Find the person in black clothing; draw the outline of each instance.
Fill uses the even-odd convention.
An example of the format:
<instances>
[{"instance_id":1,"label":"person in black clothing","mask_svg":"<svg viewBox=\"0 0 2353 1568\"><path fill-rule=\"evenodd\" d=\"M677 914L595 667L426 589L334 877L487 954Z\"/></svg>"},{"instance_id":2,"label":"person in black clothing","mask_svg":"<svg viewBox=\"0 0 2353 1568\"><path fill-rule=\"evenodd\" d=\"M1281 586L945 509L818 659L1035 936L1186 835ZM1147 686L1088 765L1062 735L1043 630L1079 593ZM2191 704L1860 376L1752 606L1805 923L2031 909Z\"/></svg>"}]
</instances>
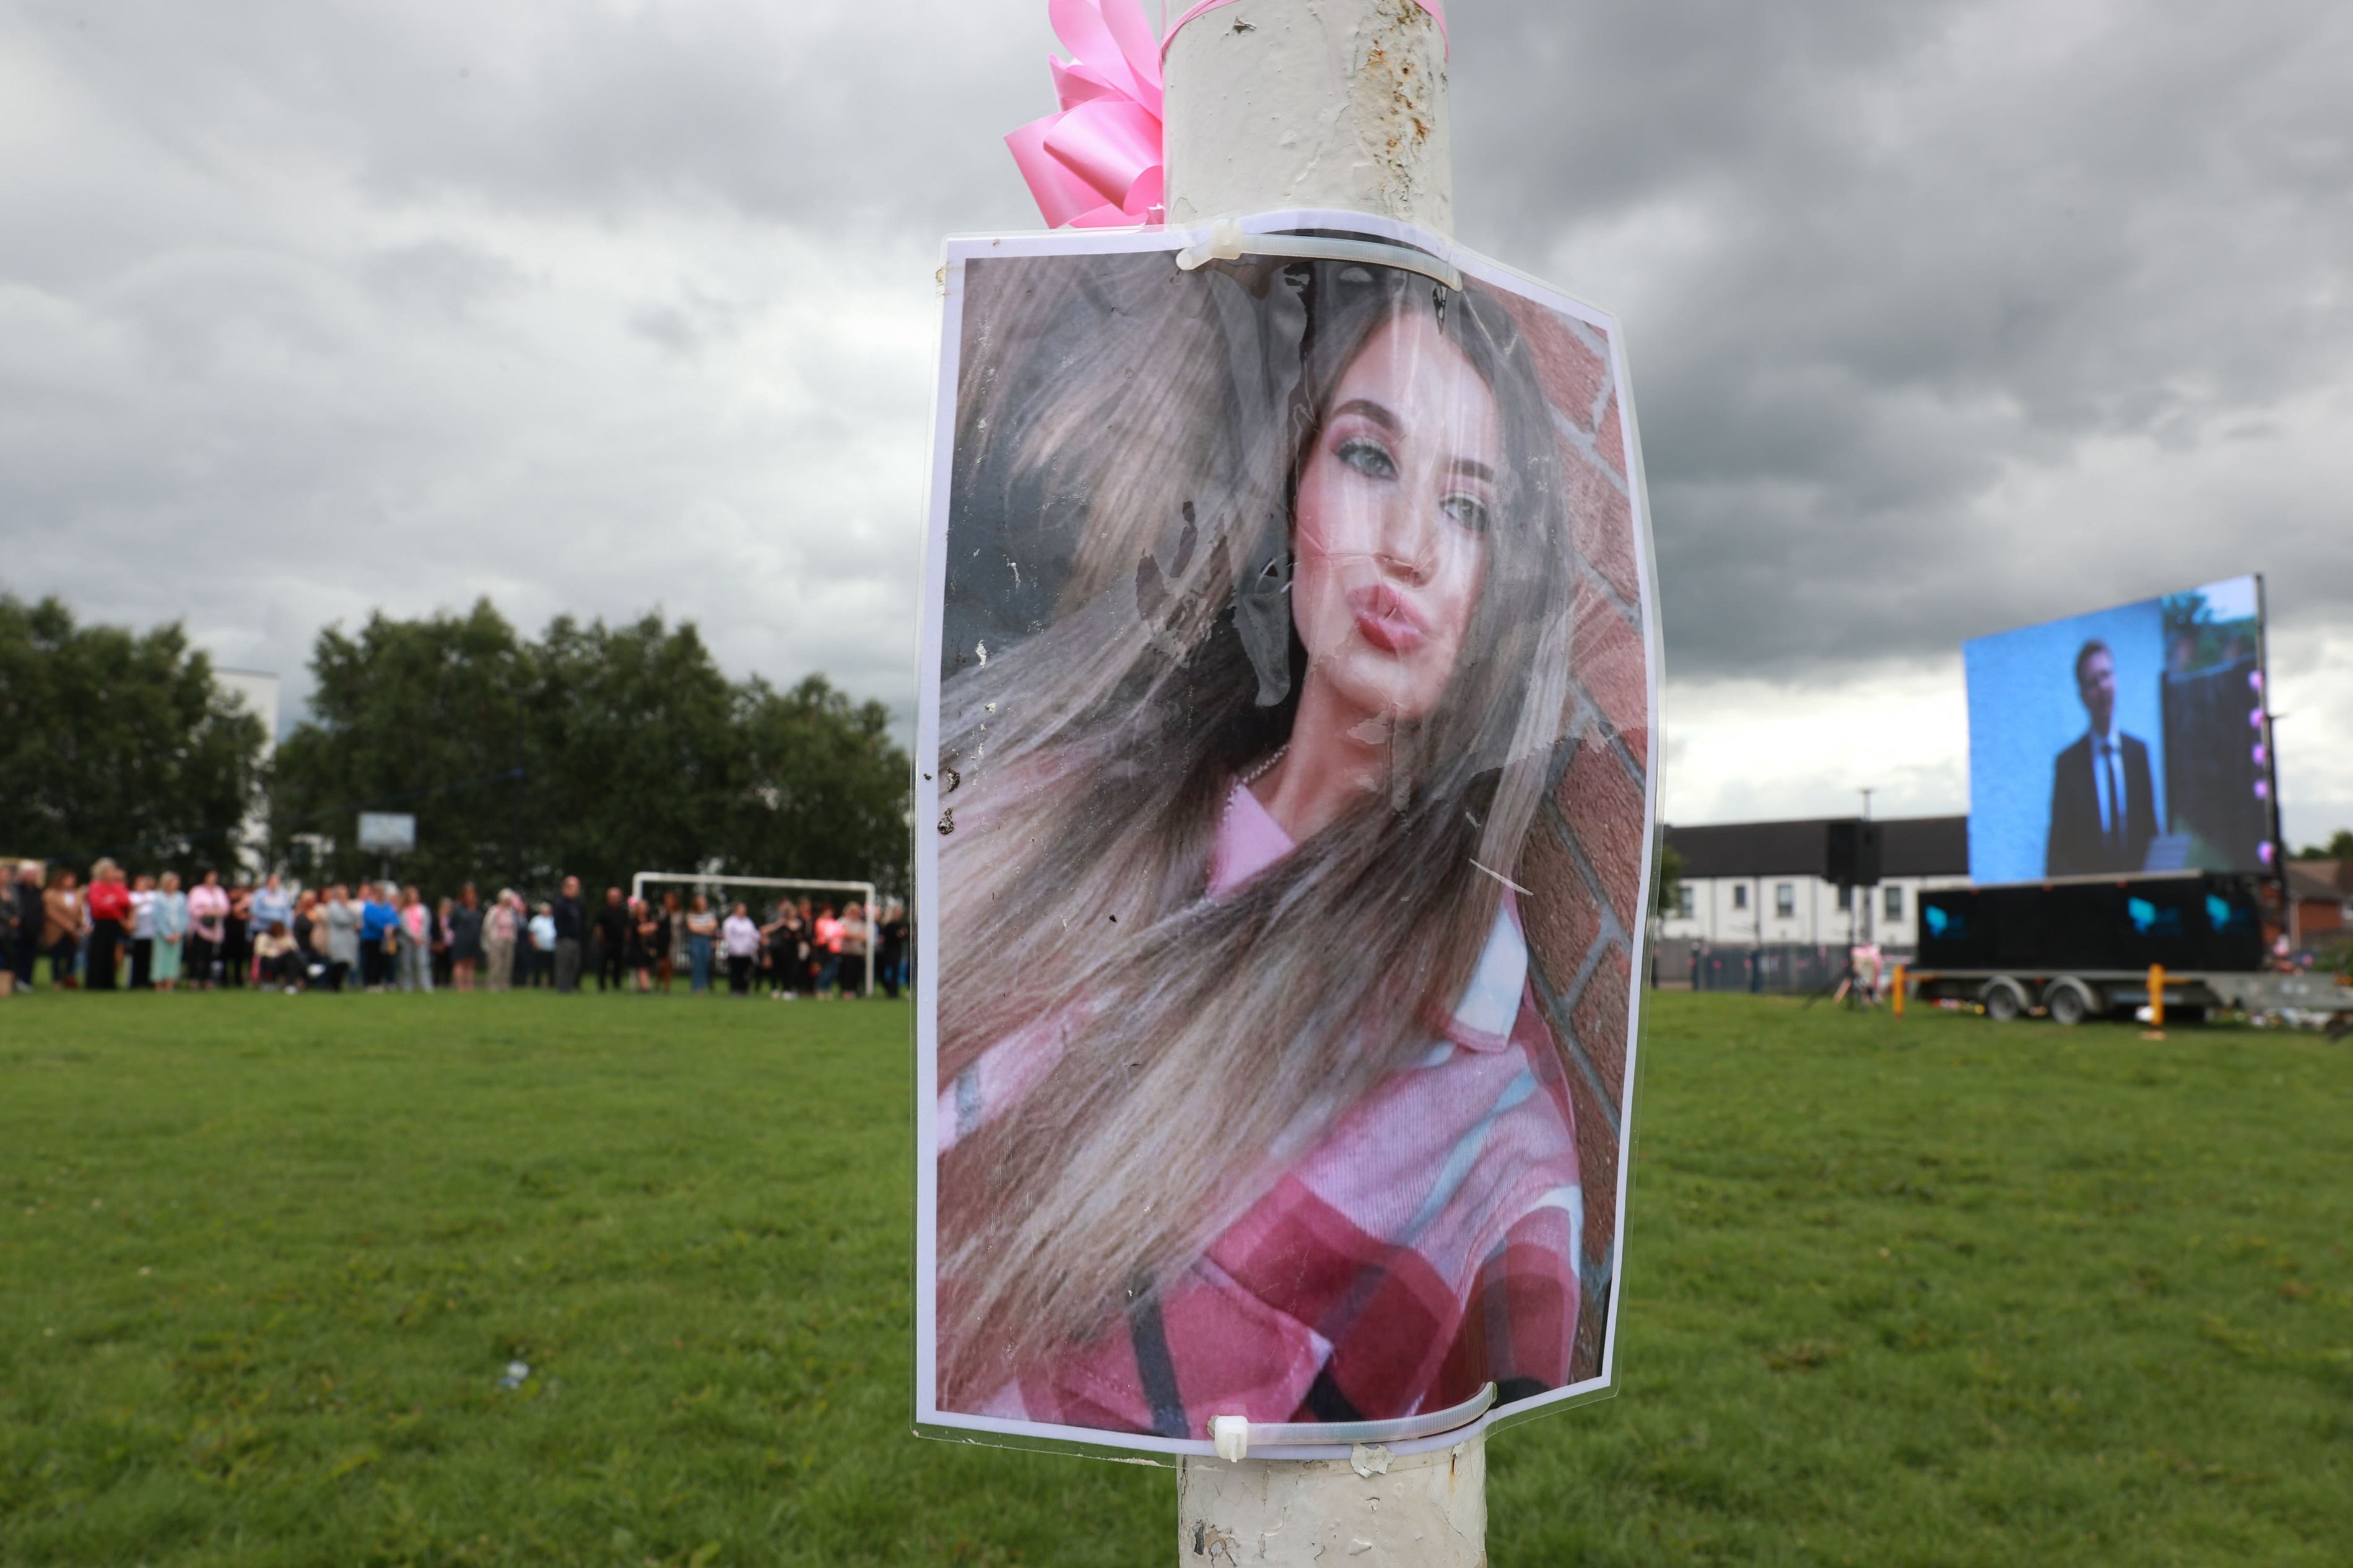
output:
<instances>
[{"instance_id":1,"label":"person in black clothing","mask_svg":"<svg viewBox=\"0 0 2353 1568\"><path fill-rule=\"evenodd\" d=\"M449 952L455 988L462 992L473 991L477 968L484 959L483 931L485 914L480 906L478 889L472 883L465 883L448 915Z\"/></svg>"},{"instance_id":2,"label":"person in black clothing","mask_svg":"<svg viewBox=\"0 0 2353 1568\"><path fill-rule=\"evenodd\" d=\"M12 871L0 875L0 959L5 959L12 977L11 984L30 991L34 987L34 967L43 920L41 891L41 867L35 861L20 862Z\"/></svg>"},{"instance_id":3,"label":"person in black clothing","mask_svg":"<svg viewBox=\"0 0 2353 1568\"><path fill-rule=\"evenodd\" d=\"M153 989L152 977L153 943L152 910L155 893L155 878L150 874L141 873L132 879L132 922L129 929L130 969L130 986L132 990L143 991Z\"/></svg>"},{"instance_id":4,"label":"person in black clothing","mask_svg":"<svg viewBox=\"0 0 2353 1568\"><path fill-rule=\"evenodd\" d=\"M560 896L554 901L552 911L555 934L554 963L554 988L559 994L575 992L579 989L583 948L586 933L586 918L580 900L581 887L578 878L568 876L563 879Z\"/></svg>"},{"instance_id":5,"label":"person in black clothing","mask_svg":"<svg viewBox=\"0 0 2353 1568\"><path fill-rule=\"evenodd\" d=\"M608 886L605 903L596 916L596 932L600 944L597 967L598 991L624 989L625 970L629 939L633 933L633 921L620 888Z\"/></svg>"},{"instance_id":6,"label":"person in black clothing","mask_svg":"<svg viewBox=\"0 0 2353 1568\"><path fill-rule=\"evenodd\" d=\"M814 996L817 993L817 963L814 960L814 918L809 912L809 900L803 898L791 905L791 918L784 927L784 934L791 942L791 950L784 953L788 976L786 980L786 992L794 996Z\"/></svg>"},{"instance_id":7,"label":"person in black clothing","mask_svg":"<svg viewBox=\"0 0 2353 1568\"><path fill-rule=\"evenodd\" d=\"M627 944L627 970L635 975L636 989L641 993L650 992L659 952L664 950L667 939L667 924L661 920L659 907L649 900L636 900L631 902Z\"/></svg>"},{"instance_id":8,"label":"person in black clothing","mask_svg":"<svg viewBox=\"0 0 2353 1568\"><path fill-rule=\"evenodd\" d=\"M879 944L877 954L878 979L887 997L898 999L902 980L902 971L907 955L910 928L903 906L895 898L887 904L878 930Z\"/></svg>"},{"instance_id":9,"label":"person in black clothing","mask_svg":"<svg viewBox=\"0 0 2353 1568\"><path fill-rule=\"evenodd\" d=\"M767 994L778 1002L789 1002L801 992L793 983L793 976L809 936L790 897L776 900L776 919L760 927L760 967L767 977Z\"/></svg>"},{"instance_id":10,"label":"person in black clothing","mask_svg":"<svg viewBox=\"0 0 2353 1568\"><path fill-rule=\"evenodd\" d=\"M224 920L224 936L220 951L223 971L221 984L227 987L243 987L248 979L248 972L254 953L254 943L250 912L250 889L241 885L231 889L229 911Z\"/></svg>"}]
</instances>

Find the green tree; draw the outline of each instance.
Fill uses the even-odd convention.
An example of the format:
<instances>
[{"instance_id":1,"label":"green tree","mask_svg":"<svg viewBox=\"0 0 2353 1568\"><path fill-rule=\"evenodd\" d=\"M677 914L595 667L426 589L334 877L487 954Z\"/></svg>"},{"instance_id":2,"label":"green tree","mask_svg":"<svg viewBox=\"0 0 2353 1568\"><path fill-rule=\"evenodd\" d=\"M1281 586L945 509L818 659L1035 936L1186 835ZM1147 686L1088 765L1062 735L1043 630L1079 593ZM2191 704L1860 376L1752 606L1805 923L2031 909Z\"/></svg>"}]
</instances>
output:
<instances>
[{"instance_id":1,"label":"green tree","mask_svg":"<svg viewBox=\"0 0 2353 1568\"><path fill-rule=\"evenodd\" d=\"M888 741L888 710L878 700L856 704L819 675L811 675L787 691L776 692L755 679L737 692L738 723L748 786L737 795L727 855L732 866L774 868L776 873L872 880L884 891L904 894L911 884L910 780L908 757Z\"/></svg>"},{"instance_id":2,"label":"green tree","mask_svg":"<svg viewBox=\"0 0 2353 1568\"><path fill-rule=\"evenodd\" d=\"M694 870L723 857L731 808L744 784L734 731L735 694L690 623L671 629L651 616L619 628L558 617L535 650L530 720L531 795L541 822L543 867L547 873L580 875L595 897L599 884L625 886L635 870Z\"/></svg>"},{"instance_id":3,"label":"green tree","mask_svg":"<svg viewBox=\"0 0 2353 1568\"><path fill-rule=\"evenodd\" d=\"M2295 854L2294 858L2300 860L2332 860L2353 859L2353 829L2339 828L2325 846L2307 846Z\"/></svg>"},{"instance_id":4,"label":"green tree","mask_svg":"<svg viewBox=\"0 0 2353 1568\"><path fill-rule=\"evenodd\" d=\"M467 614L399 622L377 614L355 637L332 627L321 635L311 664L319 686L311 719L280 747L272 826L281 852L300 864L313 834L332 844L316 871L345 879L375 873L376 858L354 848L357 812L374 807L415 813L419 844L397 874L439 892L467 881L547 889L564 874L579 875L593 896L639 870L738 872L868 879L898 889L907 881L909 761L888 739L886 711L879 703L853 704L817 675L781 693L759 679L730 683L690 622L670 626L659 615L617 626L559 616L537 641L523 639L486 599Z\"/></svg>"},{"instance_id":5,"label":"green tree","mask_svg":"<svg viewBox=\"0 0 2353 1568\"><path fill-rule=\"evenodd\" d=\"M1679 912L1680 884L1683 871L1683 858L1672 845L1662 846L1656 884L1655 910L1659 915L1672 917Z\"/></svg>"},{"instance_id":6,"label":"green tree","mask_svg":"<svg viewBox=\"0 0 2353 1568\"><path fill-rule=\"evenodd\" d=\"M308 879L347 879L377 874L381 859L356 847L356 815L366 808L407 812L418 817L417 850L396 870L403 879L442 889L512 873L522 847L518 830L524 714L534 674L528 647L487 599L466 615L402 621L375 614L355 636L331 626L317 639L310 667L316 683L309 718L280 747L272 784L272 837L279 855ZM332 847L322 858L314 847L322 841Z\"/></svg>"},{"instance_id":7,"label":"green tree","mask_svg":"<svg viewBox=\"0 0 2353 1568\"><path fill-rule=\"evenodd\" d=\"M140 634L114 626L78 626L70 611L54 596L32 605L0 595L0 796L9 803L5 849L82 867L103 854L145 868L173 868L188 874L200 864L229 861L262 781L263 724L216 686L206 655L192 648L177 623Z\"/></svg>"}]
</instances>

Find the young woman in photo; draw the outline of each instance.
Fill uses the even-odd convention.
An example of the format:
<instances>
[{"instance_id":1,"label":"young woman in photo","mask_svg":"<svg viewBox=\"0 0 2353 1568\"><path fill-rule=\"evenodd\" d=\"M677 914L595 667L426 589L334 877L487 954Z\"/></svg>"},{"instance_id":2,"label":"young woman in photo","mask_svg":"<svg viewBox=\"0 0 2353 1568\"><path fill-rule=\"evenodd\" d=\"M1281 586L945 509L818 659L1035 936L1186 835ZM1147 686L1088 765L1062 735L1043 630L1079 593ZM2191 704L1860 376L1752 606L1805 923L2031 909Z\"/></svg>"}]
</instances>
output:
<instances>
[{"instance_id":1,"label":"young woman in photo","mask_svg":"<svg viewBox=\"0 0 2353 1568\"><path fill-rule=\"evenodd\" d=\"M1568 700L1573 559L1556 428L1514 321L1493 295L1438 291L1423 278L1337 262L1176 272L1164 259L1105 331L1071 334L1010 323L1000 341L1039 342L1053 369L966 358L957 455L968 517L978 474L1009 475L1001 494L1091 497L1050 620L944 680L937 1108L939 1403L958 1412L1200 1439L1221 1413L1269 1422L1373 1419L1453 1405L1493 1380L1507 1401L1566 1384L1576 1328L1582 1197L1563 1056L1535 1003L1510 877L1550 783Z\"/></svg>"}]
</instances>

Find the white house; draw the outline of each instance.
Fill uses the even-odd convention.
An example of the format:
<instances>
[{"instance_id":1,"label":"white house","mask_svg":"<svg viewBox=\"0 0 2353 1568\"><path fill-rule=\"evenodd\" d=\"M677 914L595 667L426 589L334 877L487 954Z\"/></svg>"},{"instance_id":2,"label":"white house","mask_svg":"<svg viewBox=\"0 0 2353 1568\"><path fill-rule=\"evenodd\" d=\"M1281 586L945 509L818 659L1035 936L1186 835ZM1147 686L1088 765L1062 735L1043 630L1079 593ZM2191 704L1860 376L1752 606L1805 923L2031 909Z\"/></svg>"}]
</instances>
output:
<instances>
[{"instance_id":1,"label":"white house","mask_svg":"<svg viewBox=\"0 0 2353 1568\"><path fill-rule=\"evenodd\" d=\"M1852 831L1853 819L1811 819L1667 827L1667 843L1682 858L1679 903L1662 921L1659 934L1669 941L1730 946L1796 944L1844 946L1859 940L1873 940L1894 958L1909 957L1917 947L1918 895L1925 889L1968 885L1967 816L1878 819L1882 859L1876 886L1849 889L1832 879L1835 830Z\"/></svg>"}]
</instances>

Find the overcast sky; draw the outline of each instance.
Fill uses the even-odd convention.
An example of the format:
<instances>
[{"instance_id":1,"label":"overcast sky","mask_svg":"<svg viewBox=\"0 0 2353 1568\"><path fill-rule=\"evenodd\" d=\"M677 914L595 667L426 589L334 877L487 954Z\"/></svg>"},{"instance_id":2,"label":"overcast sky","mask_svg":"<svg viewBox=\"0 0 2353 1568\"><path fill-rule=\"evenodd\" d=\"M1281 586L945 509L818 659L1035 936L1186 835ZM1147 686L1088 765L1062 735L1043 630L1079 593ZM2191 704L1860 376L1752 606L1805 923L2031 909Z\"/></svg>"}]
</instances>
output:
<instances>
[{"instance_id":1,"label":"overcast sky","mask_svg":"<svg viewBox=\"0 0 2353 1568\"><path fill-rule=\"evenodd\" d=\"M1043 2L558 0L111 0L105 5L0 0L0 588L64 596L88 619L185 622L223 662L283 671L295 703L319 626L492 599L529 630L556 613L693 617L731 671L789 680L813 668L904 710L913 694L912 614L941 236L1038 223L999 136L1051 107ZM1849 810L1868 784L1882 813L1965 809L1962 638L2252 570L2269 577L2284 795L2292 841L2353 821L2353 8L2320 4L1580 3L1456 0L1452 11L1458 230L1463 241L1619 311L1627 326L1656 522L1669 660L1667 812L1678 822Z\"/></svg>"}]
</instances>

